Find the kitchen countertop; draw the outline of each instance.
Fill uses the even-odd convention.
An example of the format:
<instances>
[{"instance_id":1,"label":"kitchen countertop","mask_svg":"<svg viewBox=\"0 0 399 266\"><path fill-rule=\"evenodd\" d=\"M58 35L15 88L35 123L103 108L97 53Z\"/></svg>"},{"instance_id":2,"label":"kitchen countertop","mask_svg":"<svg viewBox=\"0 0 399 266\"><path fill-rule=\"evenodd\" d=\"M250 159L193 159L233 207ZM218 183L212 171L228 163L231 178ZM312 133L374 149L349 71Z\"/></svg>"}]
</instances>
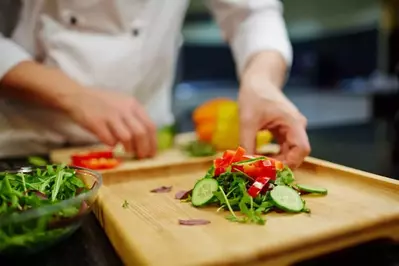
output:
<instances>
[{"instance_id":1,"label":"kitchen countertop","mask_svg":"<svg viewBox=\"0 0 399 266\"><path fill-rule=\"evenodd\" d=\"M309 130L309 136L313 147L312 156L368 171L391 176L397 178L396 173L390 172L392 168L388 161L389 152L386 148L388 144L380 139L385 137L380 133L378 124L371 123L362 125L336 127L327 129ZM93 266L114 266L123 265L101 228L95 217L91 214L87 218L80 229L70 238L56 246L44 252L33 256L11 260L0 258L0 266L22 265L59 266ZM399 265L399 246L384 240L366 244L296 264L300 266L329 265L369 265L388 266Z\"/></svg>"}]
</instances>

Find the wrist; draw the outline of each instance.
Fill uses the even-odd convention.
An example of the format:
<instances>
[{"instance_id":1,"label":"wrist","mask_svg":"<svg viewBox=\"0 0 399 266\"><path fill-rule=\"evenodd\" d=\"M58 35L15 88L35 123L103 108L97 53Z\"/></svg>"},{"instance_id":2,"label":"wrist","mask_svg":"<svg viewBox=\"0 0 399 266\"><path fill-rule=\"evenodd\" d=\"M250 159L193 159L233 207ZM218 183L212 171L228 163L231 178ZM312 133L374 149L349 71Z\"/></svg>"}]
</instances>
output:
<instances>
[{"instance_id":1,"label":"wrist","mask_svg":"<svg viewBox=\"0 0 399 266\"><path fill-rule=\"evenodd\" d=\"M89 97L89 98L93 97L92 94L93 93L91 88L83 86L74 81L71 80L70 82L67 82L63 85L66 89L59 90L57 95L56 96L56 104L58 108L62 111L66 113L69 113L76 109L77 104L80 104L81 100Z\"/></svg>"},{"instance_id":2,"label":"wrist","mask_svg":"<svg viewBox=\"0 0 399 266\"><path fill-rule=\"evenodd\" d=\"M282 89L286 76L287 70L287 66L282 56L278 52L274 51L262 51L252 56L244 70L242 77L242 83L269 83L273 86L265 86L265 87L277 89Z\"/></svg>"}]
</instances>

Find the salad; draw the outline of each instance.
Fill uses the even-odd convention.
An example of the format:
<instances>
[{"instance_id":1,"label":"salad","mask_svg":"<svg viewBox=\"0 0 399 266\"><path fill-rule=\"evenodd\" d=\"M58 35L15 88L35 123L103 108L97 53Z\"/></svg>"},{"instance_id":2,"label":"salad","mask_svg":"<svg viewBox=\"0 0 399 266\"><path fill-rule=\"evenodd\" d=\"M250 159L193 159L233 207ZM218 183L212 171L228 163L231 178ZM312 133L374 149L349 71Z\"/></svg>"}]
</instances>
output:
<instances>
[{"instance_id":1,"label":"salad","mask_svg":"<svg viewBox=\"0 0 399 266\"><path fill-rule=\"evenodd\" d=\"M288 212L293 213L310 212L301 196L310 193L324 195L328 194L325 188L315 187L296 183L293 172L281 162L265 156L257 155L248 155L244 149L240 147L236 151L230 150L225 151L222 157L215 159L212 165L203 178L197 181L191 190L175 196L181 200L191 202L194 207L201 207L211 205L219 207L218 211L222 210L226 210L230 213L226 218L232 222L246 223L265 224L264 214L274 211L279 212ZM204 220L200 224L206 224Z\"/></svg>"},{"instance_id":2,"label":"salad","mask_svg":"<svg viewBox=\"0 0 399 266\"><path fill-rule=\"evenodd\" d=\"M53 166L49 165L39 168L33 168L26 171L4 172L0 172L0 253L23 249L36 249L39 244L45 244L56 240L74 229L68 227L76 218L86 210L88 206L84 200L72 205L67 205L59 209L57 208L52 211L43 207L49 207L62 201L70 199L88 191L89 190L84 183L77 175L76 170L62 165ZM21 216L30 210L30 216Z\"/></svg>"}]
</instances>

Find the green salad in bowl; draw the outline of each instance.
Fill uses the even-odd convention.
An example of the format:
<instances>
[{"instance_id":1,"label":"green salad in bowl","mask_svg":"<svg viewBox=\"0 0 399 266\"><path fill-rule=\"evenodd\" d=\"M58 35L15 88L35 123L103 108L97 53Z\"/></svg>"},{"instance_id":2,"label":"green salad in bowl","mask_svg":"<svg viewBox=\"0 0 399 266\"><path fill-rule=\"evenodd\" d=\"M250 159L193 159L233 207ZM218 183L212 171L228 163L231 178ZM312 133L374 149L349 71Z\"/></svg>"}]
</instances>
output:
<instances>
[{"instance_id":1,"label":"green salad in bowl","mask_svg":"<svg viewBox=\"0 0 399 266\"><path fill-rule=\"evenodd\" d=\"M6 256L16 254L30 254L44 249L58 242L72 234L81 224L84 217L90 212L102 182L102 177L100 173L84 168L61 165L48 165L40 167L24 167L15 170L0 172L0 254Z\"/></svg>"}]
</instances>

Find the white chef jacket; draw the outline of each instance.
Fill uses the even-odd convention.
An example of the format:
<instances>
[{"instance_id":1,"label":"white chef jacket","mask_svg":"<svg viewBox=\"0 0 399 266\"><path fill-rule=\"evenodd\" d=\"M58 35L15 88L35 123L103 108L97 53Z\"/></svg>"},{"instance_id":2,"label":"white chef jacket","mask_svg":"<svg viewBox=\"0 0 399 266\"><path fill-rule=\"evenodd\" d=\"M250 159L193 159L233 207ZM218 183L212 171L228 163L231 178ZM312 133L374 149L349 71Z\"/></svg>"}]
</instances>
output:
<instances>
[{"instance_id":1,"label":"white chef jacket","mask_svg":"<svg viewBox=\"0 0 399 266\"><path fill-rule=\"evenodd\" d=\"M57 67L72 78L84 85L106 90L115 90L136 97L146 108L147 112L159 127L170 124L174 122L171 106L172 90L176 59L182 40L180 31L188 4L188 0L23 0L19 21L11 37L7 38L0 35L0 79L13 67L22 61L35 60L44 64ZM262 50L275 50L281 53L289 66L292 60L292 49L288 39L282 15L282 3L277 0L208 0L209 6L222 30L223 36L230 44L236 62L237 74L241 74L246 63L251 55ZM96 143L97 139L60 112L9 99L0 99L0 157L46 153L53 149L69 143L75 145Z\"/></svg>"}]
</instances>

